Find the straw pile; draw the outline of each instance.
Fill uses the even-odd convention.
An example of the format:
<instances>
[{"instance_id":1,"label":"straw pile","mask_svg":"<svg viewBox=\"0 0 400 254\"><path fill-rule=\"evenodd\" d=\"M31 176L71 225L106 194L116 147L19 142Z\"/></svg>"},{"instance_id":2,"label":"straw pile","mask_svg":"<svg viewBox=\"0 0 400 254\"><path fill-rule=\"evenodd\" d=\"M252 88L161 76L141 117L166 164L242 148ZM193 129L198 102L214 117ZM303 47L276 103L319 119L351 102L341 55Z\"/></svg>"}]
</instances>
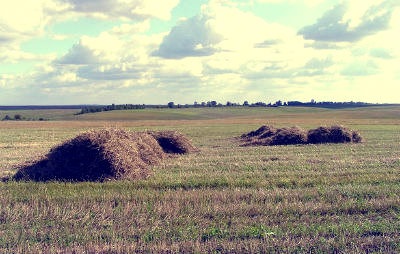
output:
<instances>
[{"instance_id":1,"label":"straw pile","mask_svg":"<svg viewBox=\"0 0 400 254\"><path fill-rule=\"evenodd\" d=\"M243 134L240 138L243 146L257 146L284 145L307 144L336 143L347 143L349 142L358 143L362 141L361 135L357 132L342 126L336 126L326 127L322 126L308 131L307 132L298 127L282 128L277 129L272 126L268 126L264 125L256 130Z\"/></svg>"},{"instance_id":2,"label":"straw pile","mask_svg":"<svg viewBox=\"0 0 400 254\"><path fill-rule=\"evenodd\" d=\"M176 132L130 132L119 129L106 129L102 130L90 131L79 135L51 149L47 155L38 160L20 165L18 170L12 179L19 180L48 181L102 181L112 179L127 179L131 180L147 178L150 174L149 166L158 164L169 155L165 153L177 153L181 154L196 151L195 147L191 145L189 140L181 134ZM166 148L166 143L171 144ZM178 147L174 149L174 144ZM192 149L183 149L189 147Z\"/></svg>"}]
</instances>

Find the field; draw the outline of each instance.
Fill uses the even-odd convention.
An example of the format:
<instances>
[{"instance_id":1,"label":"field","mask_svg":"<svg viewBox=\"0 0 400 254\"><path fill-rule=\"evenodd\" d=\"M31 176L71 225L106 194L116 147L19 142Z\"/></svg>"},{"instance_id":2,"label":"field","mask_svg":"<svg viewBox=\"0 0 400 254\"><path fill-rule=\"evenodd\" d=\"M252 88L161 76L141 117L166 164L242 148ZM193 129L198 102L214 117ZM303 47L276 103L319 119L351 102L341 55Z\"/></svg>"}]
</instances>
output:
<instances>
[{"instance_id":1,"label":"field","mask_svg":"<svg viewBox=\"0 0 400 254\"><path fill-rule=\"evenodd\" d=\"M134 130L155 130L168 129L179 130L191 139L201 152L167 160L162 164L152 168L153 174L147 179L133 182L125 181L114 181L103 183L68 183L0 182L0 253L73 253L126 253L133 252L232 253L400 253L400 107L374 107L334 110L310 108L238 108L152 109L129 111L116 111L74 116L74 111L17 111L12 113L36 119L43 118L50 121L0 121L0 176L13 173L17 164L46 153L53 146L86 130L108 127L118 127ZM263 124L269 124L279 127L298 126L307 129L323 125L342 124L360 132L364 139L364 143L258 147L240 147L235 137L257 128ZM0 110L0 118L9 113Z\"/></svg>"}]
</instances>

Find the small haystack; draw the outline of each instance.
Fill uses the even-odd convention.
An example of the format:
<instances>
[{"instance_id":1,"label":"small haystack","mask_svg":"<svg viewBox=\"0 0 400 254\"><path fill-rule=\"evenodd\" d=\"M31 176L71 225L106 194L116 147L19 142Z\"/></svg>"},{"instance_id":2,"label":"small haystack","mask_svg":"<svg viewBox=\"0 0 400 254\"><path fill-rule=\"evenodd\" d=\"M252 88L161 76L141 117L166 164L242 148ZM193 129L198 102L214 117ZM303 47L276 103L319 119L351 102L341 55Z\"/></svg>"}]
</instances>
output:
<instances>
[{"instance_id":1,"label":"small haystack","mask_svg":"<svg viewBox=\"0 0 400 254\"><path fill-rule=\"evenodd\" d=\"M333 143L343 143L352 142L357 143L362 141L362 137L358 132L350 130L342 126L323 127L319 127L315 129L312 129L307 132L298 127L283 128L277 129L271 126L265 125L254 131L241 135L242 146L257 146L262 145L266 146L271 145L287 145L302 144Z\"/></svg>"},{"instance_id":2,"label":"small haystack","mask_svg":"<svg viewBox=\"0 0 400 254\"><path fill-rule=\"evenodd\" d=\"M276 130L275 128L271 126L264 125L254 131L250 131L249 133L244 133L246 134L241 135L241 138L247 138L251 139L251 138L264 136L264 138L266 138L272 136L274 133L275 135Z\"/></svg>"},{"instance_id":3,"label":"small haystack","mask_svg":"<svg viewBox=\"0 0 400 254\"><path fill-rule=\"evenodd\" d=\"M149 131L151 132L147 132L156 139L158 143L165 153L172 154L184 154L189 153L198 152L198 149L192 145L191 141L186 137L182 134L176 131L161 131L157 132Z\"/></svg>"},{"instance_id":4,"label":"small haystack","mask_svg":"<svg viewBox=\"0 0 400 254\"><path fill-rule=\"evenodd\" d=\"M32 162L22 166L14 176L14 180L52 181L50 180L69 181L103 181L109 179L128 179L132 180L145 178L149 176L150 172L148 166L160 163L162 159L167 157L163 149L153 135L145 132L130 132L118 129L108 129L104 130L91 131L84 133L53 148L45 157L38 161ZM163 134L158 133L161 139Z\"/></svg>"},{"instance_id":5,"label":"small haystack","mask_svg":"<svg viewBox=\"0 0 400 254\"><path fill-rule=\"evenodd\" d=\"M264 125L258 129L245 134L241 135L241 139L245 142L242 146L255 146L262 145L266 146L271 145L285 145L302 144L306 143L307 137L305 131L298 127L283 128L277 129L272 126L268 126Z\"/></svg>"},{"instance_id":6,"label":"small haystack","mask_svg":"<svg viewBox=\"0 0 400 254\"><path fill-rule=\"evenodd\" d=\"M314 144L325 143L347 143L351 142L358 143L362 141L362 137L358 132L350 130L346 127L340 126L334 125L336 126L326 127L322 126L315 129L308 130L308 143Z\"/></svg>"}]
</instances>

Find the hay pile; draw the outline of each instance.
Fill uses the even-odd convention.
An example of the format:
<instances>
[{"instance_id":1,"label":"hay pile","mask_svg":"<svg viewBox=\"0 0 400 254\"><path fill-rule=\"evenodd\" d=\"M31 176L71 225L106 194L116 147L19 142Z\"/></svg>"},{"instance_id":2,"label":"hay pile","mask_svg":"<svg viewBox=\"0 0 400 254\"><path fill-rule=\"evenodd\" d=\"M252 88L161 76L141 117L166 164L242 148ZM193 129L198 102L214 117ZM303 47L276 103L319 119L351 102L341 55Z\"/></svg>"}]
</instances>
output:
<instances>
[{"instance_id":1,"label":"hay pile","mask_svg":"<svg viewBox=\"0 0 400 254\"><path fill-rule=\"evenodd\" d=\"M307 132L298 127L283 128L277 129L272 126L265 126L265 125L254 131L241 135L242 146L253 146L262 145L266 146L273 145L284 145L307 144L334 143L346 143L351 142L358 143L362 141L362 137L358 132L350 130L344 126L319 127L315 129L312 129Z\"/></svg>"},{"instance_id":2,"label":"hay pile","mask_svg":"<svg viewBox=\"0 0 400 254\"><path fill-rule=\"evenodd\" d=\"M176 132L130 132L119 129L106 129L86 132L55 147L45 156L39 160L21 165L18 171L13 178L17 180L49 181L53 180L64 181L103 181L109 179L142 179L148 177L150 173L149 166L157 164L163 159L168 156L165 151L165 143L171 144L168 148L168 153L177 153L181 154L196 151L197 149L191 145L189 140L181 134ZM189 146L191 149L183 149Z\"/></svg>"},{"instance_id":3,"label":"hay pile","mask_svg":"<svg viewBox=\"0 0 400 254\"><path fill-rule=\"evenodd\" d=\"M151 131L147 133L154 137L154 138L158 143L165 153L172 154L184 154L198 152L199 150L191 144L191 141L186 137L182 134L176 131L161 131L157 132Z\"/></svg>"},{"instance_id":4,"label":"hay pile","mask_svg":"<svg viewBox=\"0 0 400 254\"><path fill-rule=\"evenodd\" d=\"M315 129L308 130L308 143L314 144L325 143L347 143L351 142L358 143L362 141L362 138L358 132L350 130L347 128L342 126L338 126L324 127L322 126Z\"/></svg>"},{"instance_id":5,"label":"hay pile","mask_svg":"<svg viewBox=\"0 0 400 254\"><path fill-rule=\"evenodd\" d=\"M263 125L258 129L245 134L241 135L241 139L244 143L243 146L254 146L261 145L265 146L274 145L287 145L302 144L306 143L307 137L305 131L298 127L282 128L277 129L272 126L267 126Z\"/></svg>"}]
</instances>

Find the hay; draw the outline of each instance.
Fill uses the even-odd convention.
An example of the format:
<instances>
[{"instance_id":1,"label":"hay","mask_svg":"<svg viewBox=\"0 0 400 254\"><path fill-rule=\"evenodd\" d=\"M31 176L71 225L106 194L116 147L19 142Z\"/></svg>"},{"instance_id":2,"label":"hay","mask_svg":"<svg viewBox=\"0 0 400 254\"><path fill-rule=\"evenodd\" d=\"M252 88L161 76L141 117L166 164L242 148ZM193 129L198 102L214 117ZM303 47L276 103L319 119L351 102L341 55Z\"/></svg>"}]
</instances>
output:
<instances>
[{"instance_id":1,"label":"hay","mask_svg":"<svg viewBox=\"0 0 400 254\"><path fill-rule=\"evenodd\" d=\"M272 134L275 133L276 130L271 126L268 126L264 125L254 131L249 131L251 132L242 135L241 137L243 138L247 138L260 137L260 136L265 134L273 132L272 133Z\"/></svg>"},{"instance_id":2,"label":"hay","mask_svg":"<svg viewBox=\"0 0 400 254\"><path fill-rule=\"evenodd\" d=\"M161 131L157 132L147 132L156 139L158 143L165 153L171 154L184 154L189 153L198 152L198 149L192 145L191 141L182 134L176 131Z\"/></svg>"},{"instance_id":3,"label":"hay","mask_svg":"<svg viewBox=\"0 0 400 254\"><path fill-rule=\"evenodd\" d=\"M241 135L241 139L245 142L241 146L258 146L281 145L285 145L302 144L306 143L306 139L307 139L305 131L297 127L294 127L277 129L272 126L268 126L264 125L258 129L245 134Z\"/></svg>"},{"instance_id":4,"label":"hay","mask_svg":"<svg viewBox=\"0 0 400 254\"><path fill-rule=\"evenodd\" d=\"M318 143L328 143L330 139L330 135L331 133L330 128L321 126L322 127L317 127L319 128L309 130L307 135L308 139L308 142L311 143L315 144Z\"/></svg>"},{"instance_id":5,"label":"hay","mask_svg":"<svg viewBox=\"0 0 400 254\"><path fill-rule=\"evenodd\" d=\"M307 137L305 131L298 127L289 127L291 128L286 128L278 129L274 135L272 136L272 140L270 144L271 145L290 145L303 144L307 143Z\"/></svg>"},{"instance_id":6,"label":"hay","mask_svg":"<svg viewBox=\"0 0 400 254\"><path fill-rule=\"evenodd\" d=\"M148 177L150 173L149 166L160 163L162 159L167 157L165 153L153 135L145 132L129 132L118 129L106 129L86 132L51 149L49 153L39 160L21 165L19 170L12 179L19 180L48 181L56 180L59 181L103 181L109 179L130 179L128 180L142 179Z\"/></svg>"},{"instance_id":7,"label":"hay","mask_svg":"<svg viewBox=\"0 0 400 254\"><path fill-rule=\"evenodd\" d=\"M358 132L350 130L342 126L320 127L308 131L307 133L303 130L301 128L295 127L276 129L274 127L263 125L258 129L244 134L240 136L242 142L241 146L257 146L280 145L310 144L329 143L346 143L351 142L358 143L362 141L362 137Z\"/></svg>"},{"instance_id":8,"label":"hay","mask_svg":"<svg viewBox=\"0 0 400 254\"><path fill-rule=\"evenodd\" d=\"M358 132L350 130L347 127L335 125L330 127L317 127L319 128L309 130L308 135L308 143L314 144L325 143L347 143L351 142L358 143L362 141L362 137Z\"/></svg>"}]
</instances>

